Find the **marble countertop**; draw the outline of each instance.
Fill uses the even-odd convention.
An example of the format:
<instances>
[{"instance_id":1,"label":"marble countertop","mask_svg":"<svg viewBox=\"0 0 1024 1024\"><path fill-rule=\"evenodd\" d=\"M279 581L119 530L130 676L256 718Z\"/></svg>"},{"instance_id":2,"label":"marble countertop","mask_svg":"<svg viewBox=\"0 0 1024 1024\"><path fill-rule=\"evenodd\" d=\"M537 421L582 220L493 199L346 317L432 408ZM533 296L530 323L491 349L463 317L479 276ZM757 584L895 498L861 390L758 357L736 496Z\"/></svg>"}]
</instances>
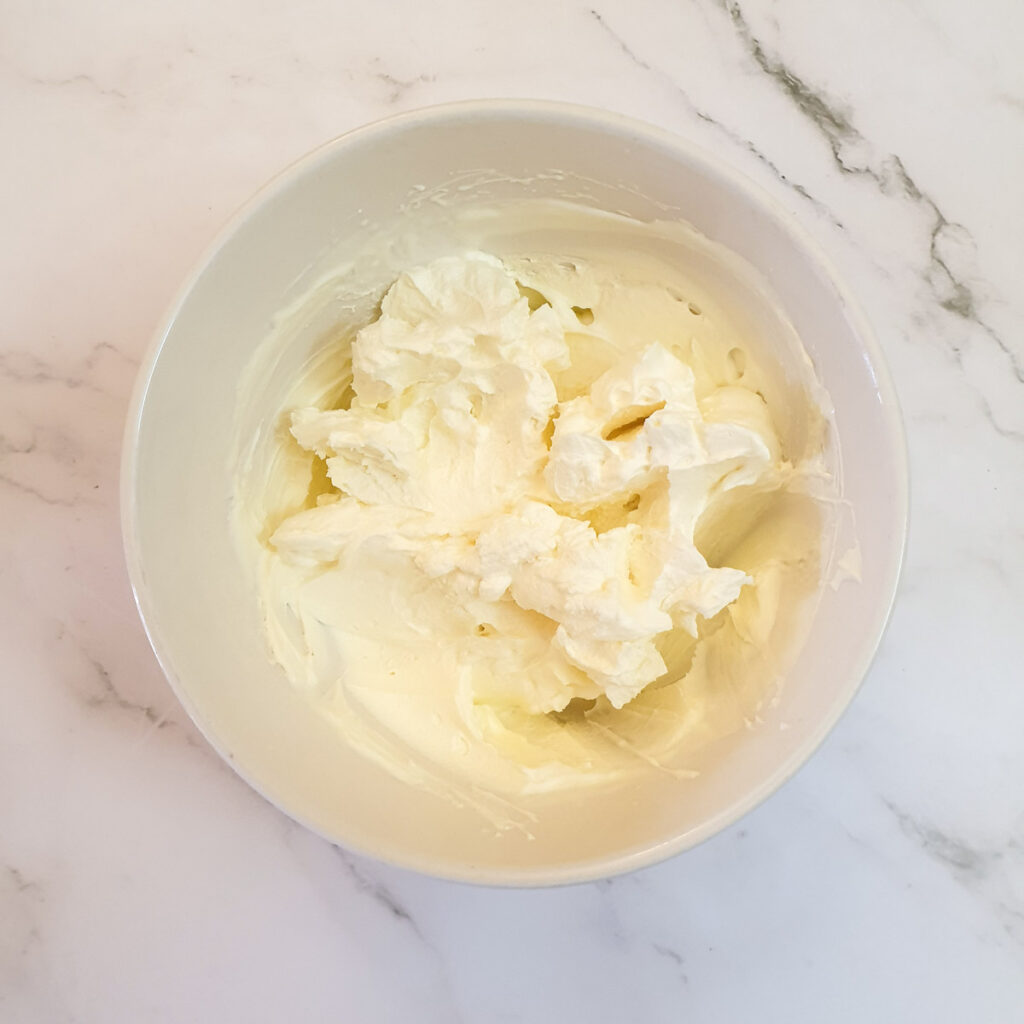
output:
<instances>
[{"instance_id":1,"label":"marble countertop","mask_svg":"<svg viewBox=\"0 0 1024 1024\"><path fill-rule=\"evenodd\" d=\"M401 1L375 6L335 0L153 4L10 0L0 13L0 225L0 1020L14 1024L279 1021L1012 1022L1024 1015L1024 254L1024 8L1015 0L879 0L825 4L804 0L590 0L586 3ZM507 95L573 100L641 117L684 135L742 168L797 215L836 261L877 328L905 408L912 464L912 534L896 614L862 693L820 752L770 801L712 841L661 866L608 882L546 891L498 891L433 881L348 855L292 824L228 771L196 733L164 681L136 617L123 565L117 507L120 434L136 366L172 294L219 224L271 174L328 137L391 112L451 99Z\"/></svg>"}]
</instances>

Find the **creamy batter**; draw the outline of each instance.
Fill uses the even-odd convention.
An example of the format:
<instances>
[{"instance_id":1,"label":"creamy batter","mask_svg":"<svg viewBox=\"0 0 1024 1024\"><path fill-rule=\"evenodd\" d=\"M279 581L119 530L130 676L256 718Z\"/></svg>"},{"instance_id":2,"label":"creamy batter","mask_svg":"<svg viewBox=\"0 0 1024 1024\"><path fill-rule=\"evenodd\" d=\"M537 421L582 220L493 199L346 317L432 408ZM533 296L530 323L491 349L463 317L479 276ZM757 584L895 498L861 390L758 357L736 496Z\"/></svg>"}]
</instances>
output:
<instances>
[{"instance_id":1,"label":"creamy batter","mask_svg":"<svg viewBox=\"0 0 1024 1024\"><path fill-rule=\"evenodd\" d=\"M668 264L633 250L580 245L581 254L465 249L401 272L364 325L348 324L317 347L278 409L263 410L274 429L249 441L236 484L242 551L255 562L270 649L290 680L335 721L347 740L401 777L474 804L654 771L682 773L699 747L754 720L798 643L807 603L818 587L826 524L808 481L822 479L823 416L807 357L787 378L714 300Z\"/></svg>"}]
</instances>

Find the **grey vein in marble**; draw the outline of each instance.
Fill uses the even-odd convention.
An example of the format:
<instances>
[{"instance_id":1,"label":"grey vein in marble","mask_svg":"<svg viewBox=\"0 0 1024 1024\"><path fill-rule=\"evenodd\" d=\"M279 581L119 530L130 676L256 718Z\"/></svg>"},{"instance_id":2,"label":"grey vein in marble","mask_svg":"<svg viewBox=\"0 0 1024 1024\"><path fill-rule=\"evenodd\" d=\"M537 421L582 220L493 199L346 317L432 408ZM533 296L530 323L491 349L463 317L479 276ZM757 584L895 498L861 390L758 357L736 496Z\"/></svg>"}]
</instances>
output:
<instances>
[{"instance_id":1,"label":"grey vein in marble","mask_svg":"<svg viewBox=\"0 0 1024 1024\"><path fill-rule=\"evenodd\" d=\"M654 942L651 947L656 954L674 964L677 969L677 973L681 983L685 986L689 986L689 978L685 970L685 959L680 953L670 947L660 943Z\"/></svg>"},{"instance_id":2,"label":"grey vein in marble","mask_svg":"<svg viewBox=\"0 0 1024 1024\"><path fill-rule=\"evenodd\" d=\"M67 640L90 669L94 685L82 698L83 703L89 708L100 708L113 707L140 716L157 730L173 727L177 723L167 718L165 713L159 712L155 706L131 700L122 694L116 686L109 670L100 660L87 650L79 638L61 622L58 626L56 637L57 643Z\"/></svg>"},{"instance_id":3,"label":"grey vein in marble","mask_svg":"<svg viewBox=\"0 0 1024 1024\"><path fill-rule=\"evenodd\" d=\"M951 266L949 254L942 250L954 240L973 246L973 238L964 226L948 219L935 201L916 183L897 154L872 159L874 148L854 124L853 116L811 86L778 57L768 53L756 37L736 0L715 0L728 15L740 40L754 64L778 86L804 117L814 125L826 140L837 168L842 173L868 177L887 196L903 196L924 209L932 224L929 236L928 259L925 278L941 308L980 328L1005 356L1016 379L1024 384L1024 367L1019 356L980 315L978 298L970 284Z\"/></svg>"},{"instance_id":4,"label":"grey vein in marble","mask_svg":"<svg viewBox=\"0 0 1024 1024\"><path fill-rule=\"evenodd\" d=\"M30 909L31 904L39 905L46 902L45 891L41 883L28 877L18 868L9 864L4 866L4 871L19 901L22 905L26 916L26 926L17 930L21 933L18 951L18 957L23 959L29 955L33 946L41 941L42 936L36 917L35 909Z\"/></svg>"},{"instance_id":5,"label":"grey vein in marble","mask_svg":"<svg viewBox=\"0 0 1024 1024\"><path fill-rule=\"evenodd\" d=\"M1014 893L1012 884L1002 885L1002 880L996 876L999 868L1009 866L1015 876L1021 876L1024 871L1024 850L1017 840L1011 836L1001 847L985 849L922 821L887 799L883 801L895 818L903 833L921 847L926 854L949 871L969 890L986 892L993 910L1008 935L1015 940L1024 938L1024 902Z\"/></svg>"},{"instance_id":6,"label":"grey vein in marble","mask_svg":"<svg viewBox=\"0 0 1024 1024\"><path fill-rule=\"evenodd\" d=\"M84 480L80 462L85 456L78 439L57 427L48 410L41 417L37 409L32 419L25 413L26 426L17 438L0 432L0 484L48 505L69 508L96 503L92 493L100 487L92 474ZM110 342L99 342L91 347L75 364L65 370L30 352L15 350L0 352L0 385L16 394L30 388L57 388L65 391L99 397L105 403L104 414L119 420L123 414L113 403L119 404L138 363ZM71 483L68 494L62 486L46 486L47 476L38 472L39 460L48 460L65 469L61 484ZM18 457L26 472L17 472L9 457ZM18 406L13 404L8 407L17 415ZM9 424L1 430L11 430Z\"/></svg>"},{"instance_id":7,"label":"grey vein in marble","mask_svg":"<svg viewBox=\"0 0 1024 1024\"><path fill-rule=\"evenodd\" d=\"M72 508L79 506L82 502L76 497L68 498L46 494L33 486L17 479L0 470L0 485L7 486L29 497L49 505Z\"/></svg>"},{"instance_id":8,"label":"grey vein in marble","mask_svg":"<svg viewBox=\"0 0 1024 1024\"><path fill-rule=\"evenodd\" d=\"M138 367L136 361L110 342L98 342L88 351L72 372L60 372L49 363L32 352L9 350L0 352L0 378L5 377L16 384L57 384L73 390L83 388L109 397L110 392L95 382L92 377L105 356L114 356L133 370Z\"/></svg>"},{"instance_id":9,"label":"grey vein in marble","mask_svg":"<svg viewBox=\"0 0 1024 1024\"><path fill-rule=\"evenodd\" d=\"M395 106L412 89L417 86L434 82L437 77L433 74L422 73L409 78L401 78L386 70L374 70L370 72L370 77L387 88L388 92L386 100L389 106ZM381 63L380 58L375 58L371 64L378 67Z\"/></svg>"},{"instance_id":10,"label":"grey vein in marble","mask_svg":"<svg viewBox=\"0 0 1024 1024\"><path fill-rule=\"evenodd\" d=\"M19 66L6 55L4 55L4 62L18 75L30 84L48 89L65 89L69 87L84 86L91 92L97 95L121 101L129 100L128 94L118 89L104 86L92 75L84 73L80 73L61 78L34 74Z\"/></svg>"},{"instance_id":11,"label":"grey vein in marble","mask_svg":"<svg viewBox=\"0 0 1024 1024\"><path fill-rule=\"evenodd\" d=\"M341 863L358 890L380 908L395 922L409 931L424 949L428 950L438 964L438 978L451 1007L451 1024L461 1024L463 1016L459 1008L457 994L449 976L447 965L440 948L428 938L411 912L389 887L374 877L361 866L356 858L341 847L329 843L330 849Z\"/></svg>"},{"instance_id":12,"label":"grey vein in marble","mask_svg":"<svg viewBox=\"0 0 1024 1024\"><path fill-rule=\"evenodd\" d=\"M28 878L16 867L8 865L6 869L18 892L30 895L42 901L44 898L42 888L39 883Z\"/></svg>"},{"instance_id":13,"label":"grey vein in marble","mask_svg":"<svg viewBox=\"0 0 1024 1024\"><path fill-rule=\"evenodd\" d=\"M734 143L752 155L761 163L784 185L809 202L820 213L841 230L843 225L831 210L822 202L816 198L801 184L792 180L761 150L751 140L746 138L699 107L679 84L665 71L652 65L637 54L617 31L613 29L601 13L591 7L588 14L617 45L620 51L637 67L661 80L682 100L687 110L699 120L712 126Z\"/></svg>"},{"instance_id":14,"label":"grey vein in marble","mask_svg":"<svg viewBox=\"0 0 1024 1024\"><path fill-rule=\"evenodd\" d=\"M890 801L886 800L886 805L896 818L902 830L921 845L928 854L947 866L971 876L982 877L988 873L992 861L998 859L1001 854L993 851L983 851L970 846L966 842L952 837L932 826L923 824L898 807Z\"/></svg>"},{"instance_id":15,"label":"grey vein in marble","mask_svg":"<svg viewBox=\"0 0 1024 1024\"><path fill-rule=\"evenodd\" d=\"M416 921L410 912L384 884L366 874L349 854L342 848L332 844L331 849L344 866L347 873L354 882L359 890L388 912L396 920L408 926L421 941L426 941Z\"/></svg>"},{"instance_id":16,"label":"grey vein in marble","mask_svg":"<svg viewBox=\"0 0 1024 1024\"><path fill-rule=\"evenodd\" d=\"M88 706L99 707L112 705L122 710L141 715L157 729L162 729L173 726L174 723L170 721L153 706L132 701L122 695L116 687L109 671L100 661L90 656L86 656L102 691L85 699Z\"/></svg>"}]
</instances>

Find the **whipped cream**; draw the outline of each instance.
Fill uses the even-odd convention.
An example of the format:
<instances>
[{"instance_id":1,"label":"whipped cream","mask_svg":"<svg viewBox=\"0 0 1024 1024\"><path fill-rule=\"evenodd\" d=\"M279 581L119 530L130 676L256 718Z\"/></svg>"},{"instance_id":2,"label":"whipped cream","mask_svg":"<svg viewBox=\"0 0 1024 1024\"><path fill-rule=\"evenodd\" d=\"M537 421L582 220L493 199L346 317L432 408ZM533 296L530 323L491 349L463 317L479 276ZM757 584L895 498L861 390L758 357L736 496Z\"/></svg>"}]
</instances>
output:
<instances>
[{"instance_id":1,"label":"whipped cream","mask_svg":"<svg viewBox=\"0 0 1024 1024\"><path fill-rule=\"evenodd\" d=\"M257 544L258 579L272 653L291 679L339 723L348 740L398 774L457 795L520 794L609 779L637 770L685 771L686 749L749 721L777 678L784 635L794 634L785 602L796 604L816 588L823 525L815 503L798 485L821 450L811 439L787 452L766 397L779 389L724 316L706 315L679 287L633 276L602 260L469 250L402 272L383 296L377 318L320 355L287 406L258 486L250 472L239 486L242 530Z\"/></svg>"}]
</instances>

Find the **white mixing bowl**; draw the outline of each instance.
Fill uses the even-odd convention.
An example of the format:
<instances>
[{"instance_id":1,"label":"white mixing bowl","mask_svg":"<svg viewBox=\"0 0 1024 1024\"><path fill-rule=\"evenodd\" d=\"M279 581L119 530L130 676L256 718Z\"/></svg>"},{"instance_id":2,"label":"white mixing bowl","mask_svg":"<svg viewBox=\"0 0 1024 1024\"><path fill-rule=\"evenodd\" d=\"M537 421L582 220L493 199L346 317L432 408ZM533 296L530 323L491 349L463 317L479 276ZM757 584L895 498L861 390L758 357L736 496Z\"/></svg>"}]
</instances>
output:
<instances>
[{"instance_id":1,"label":"white mixing bowl","mask_svg":"<svg viewBox=\"0 0 1024 1024\"><path fill-rule=\"evenodd\" d=\"M394 863L448 878L502 884L550 884L595 878L646 865L693 846L728 825L768 796L810 756L850 701L868 668L890 613L904 547L907 510L906 440L884 359L864 319L814 243L780 206L741 175L663 131L605 113L557 104L495 101L444 106L400 116L345 135L306 157L269 184L227 227L188 282L141 369L127 429L123 461L122 514L128 569L151 644L178 697L213 746L256 789L287 813L332 841ZM353 751L292 687L268 655L257 601L232 542L229 518L231 441L237 383L257 344L266 337L274 315L308 285L313 271L342 261L369 224L389 224L412 195L465 178L464 172L484 168L498 172L458 201L524 195L577 201L644 220L680 218L756 266L795 326L833 402L844 499L854 514L862 565L862 581L825 589L807 641L763 723L709 749L697 779L666 778L605 792L585 791L537 801L531 839L513 831L497 837L475 813L409 787Z\"/></svg>"}]
</instances>

